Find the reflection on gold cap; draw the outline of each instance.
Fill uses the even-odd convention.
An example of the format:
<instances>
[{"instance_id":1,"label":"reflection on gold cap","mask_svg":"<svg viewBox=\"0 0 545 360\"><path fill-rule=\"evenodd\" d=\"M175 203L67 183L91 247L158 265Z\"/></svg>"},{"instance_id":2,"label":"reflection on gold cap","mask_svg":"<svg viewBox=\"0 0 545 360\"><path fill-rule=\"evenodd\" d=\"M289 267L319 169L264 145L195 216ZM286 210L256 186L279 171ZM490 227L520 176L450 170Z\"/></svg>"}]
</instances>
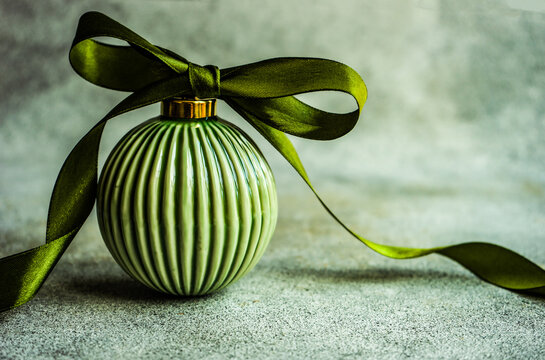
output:
<instances>
[{"instance_id":1,"label":"reflection on gold cap","mask_svg":"<svg viewBox=\"0 0 545 360\"><path fill-rule=\"evenodd\" d=\"M216 116L216 98L210 98L203 99L197 98L189 98L175 97L162 101L161 106L161 115L166 117L191 119L196 118L204 118L214 116Z\"/></svg>"}]
</instances>

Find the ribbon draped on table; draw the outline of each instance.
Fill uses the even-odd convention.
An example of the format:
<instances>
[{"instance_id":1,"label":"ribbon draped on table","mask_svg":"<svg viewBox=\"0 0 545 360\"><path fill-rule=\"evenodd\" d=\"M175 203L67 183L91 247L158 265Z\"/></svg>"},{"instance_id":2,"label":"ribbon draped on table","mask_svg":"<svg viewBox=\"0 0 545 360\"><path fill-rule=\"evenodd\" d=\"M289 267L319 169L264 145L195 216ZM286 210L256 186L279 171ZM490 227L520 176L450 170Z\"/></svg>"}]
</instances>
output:
<instances>
[{"instance_id":1,"label":"ribbon draped on table","mask_svg":"<svg viewBox=\"0 0 545 360\"><path fill-rule=\"evenodd\" d=\"M107 121L123 113L177 96L221 98L263 135L291 164L307 184L330 215L352 235L376 252L391 258L406 259L437 253L456 261L482 279L495 285L512 290L545 296L545 271L533 262L506 248L489 243L477 242L423 249L382 245L363 238L345 225L327 206L314 189L294 148L285 133L305 138L319 140L330 140L345 135L355 126L367 96L365 84L357 72L345 65L331 60L312 58L277 58L219 70L216 66L199 66L166 49L153 45L129 29L101 13L89 12L81 16L70 53L70 62L75 71L86 80L103 87L132 93L117 105L82 138L67 157L55 184L49 207L45 244L27 251L0 259L0 311L16 307L28 301L34 296L81 227L94 206L97 189L97 164L100 139ZM326 112L310 106L296 99L293 95L324 90L341 91L355 98L358 108L350 113L340 114ZM130 46L111 45L95 41L94 37L110 37L126 41Z\"/></svg>"}]
</instances>

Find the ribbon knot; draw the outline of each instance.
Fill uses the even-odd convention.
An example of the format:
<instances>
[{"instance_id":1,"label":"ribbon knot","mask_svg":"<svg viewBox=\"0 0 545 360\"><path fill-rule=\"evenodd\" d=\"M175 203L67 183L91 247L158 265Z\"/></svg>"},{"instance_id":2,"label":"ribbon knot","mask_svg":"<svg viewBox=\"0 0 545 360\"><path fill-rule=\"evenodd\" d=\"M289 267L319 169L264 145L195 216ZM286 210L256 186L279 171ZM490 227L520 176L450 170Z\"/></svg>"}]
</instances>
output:
<instances>
[{"instance_id":1,"label":"ribbon knot","mask_svg":"<svg viewBox=\"0 0 545 360\"><path fill-rule=\"evenodd\" d=\"M220 98L220 71L218 67L211 65L202 66L192 63L188 63L188 77L194 95L199 98Z\"/></svg>"}]
</instances>

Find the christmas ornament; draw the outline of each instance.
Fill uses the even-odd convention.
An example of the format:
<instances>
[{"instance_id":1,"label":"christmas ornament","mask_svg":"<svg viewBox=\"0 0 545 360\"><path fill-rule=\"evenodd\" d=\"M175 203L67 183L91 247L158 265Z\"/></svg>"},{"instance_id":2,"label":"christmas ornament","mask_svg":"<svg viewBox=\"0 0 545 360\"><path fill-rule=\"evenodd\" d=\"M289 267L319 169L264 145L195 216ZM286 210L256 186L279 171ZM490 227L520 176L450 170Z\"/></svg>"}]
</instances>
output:
<instances>
[{"instance_id":1,"label":"christmas ornament","mask_svg":"<svg viewBox=\"0 0 545 360\"><path fill-rule=\"evenodd\" d=\"M216 100L174 98L163 101L161 116L150 120L131 130L116 146L105 163L98 186L97 211L100 228L107 247L117 262L131 277L156 290L177 295L200 295L216 291L237 280L249 271L261 257L273 233L277 216L276 190L272 171L254 142L239 128L215 116Z\"/></svg>"}]
</instances>

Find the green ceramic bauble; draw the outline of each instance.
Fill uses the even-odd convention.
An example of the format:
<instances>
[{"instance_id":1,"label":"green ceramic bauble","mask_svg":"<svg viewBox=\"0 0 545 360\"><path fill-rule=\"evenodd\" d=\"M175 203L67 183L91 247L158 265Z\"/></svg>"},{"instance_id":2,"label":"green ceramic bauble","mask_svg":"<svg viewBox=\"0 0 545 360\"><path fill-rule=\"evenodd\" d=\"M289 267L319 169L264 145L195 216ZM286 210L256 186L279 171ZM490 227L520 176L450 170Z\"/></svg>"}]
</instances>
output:
<instances>
[{"instance_id":1,"label":"green ceramic bauble","mask_svg":"<svg viewBox=\"0 0 545 360\"><path fill-rule=\"evenodd\" d=\"M246 274L260 259L273 233L277 217L277 203L275 183L270 167L252 140L239 129L215 116L215 99L193 100L172 99L163 103L162 115L137 126L121 139L109 156L102 171L98 186L97 210L100 229L106 245L117 262L130 276L151 288L167 293L181 295L202 295L221 289Z\"/></svg>"}]
</instances>

